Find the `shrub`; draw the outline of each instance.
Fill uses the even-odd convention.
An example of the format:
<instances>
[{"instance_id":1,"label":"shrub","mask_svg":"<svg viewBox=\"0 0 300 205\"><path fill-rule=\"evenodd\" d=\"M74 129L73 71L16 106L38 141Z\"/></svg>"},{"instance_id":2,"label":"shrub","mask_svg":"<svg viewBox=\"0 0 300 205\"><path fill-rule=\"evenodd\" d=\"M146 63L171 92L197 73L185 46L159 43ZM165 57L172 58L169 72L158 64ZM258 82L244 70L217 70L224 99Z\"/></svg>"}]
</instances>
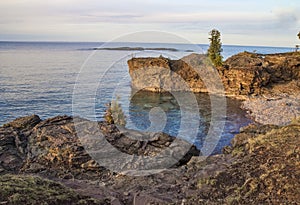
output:
<instances>
[{"instance_id":1,"label":"shrub","mask_svg":"<svg viewBox=\"0 0 300 205\"><path fill-rule=\"evenodd\" d=\"M105 121L109 124L115 124L123 126L127 125L126 124L126 117L123 111L120 103L119 102L120 97L118 96L117 95L116 100L112 100L110 104L109 102L107 105L107 109L105 115Z\"/></svg>"}]
</instances>

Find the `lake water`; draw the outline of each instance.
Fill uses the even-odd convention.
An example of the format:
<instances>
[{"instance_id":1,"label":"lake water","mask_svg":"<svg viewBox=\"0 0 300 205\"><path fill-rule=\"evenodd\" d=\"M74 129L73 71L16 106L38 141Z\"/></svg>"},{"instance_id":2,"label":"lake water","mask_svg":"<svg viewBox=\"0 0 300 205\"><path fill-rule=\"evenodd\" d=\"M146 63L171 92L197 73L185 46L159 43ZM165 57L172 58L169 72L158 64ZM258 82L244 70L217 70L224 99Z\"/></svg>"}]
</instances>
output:
<instances>
[{"instance_id":1,"label":"lake water","mask_svg":"<svg viewBox=\"0 0 300 205\"><path fill-rule=\"evenodd\" d=\"M178 134L181 118L180 108L173 96L161 94L139 92L133 95L130 85L130 78L126 61L132 57L147 56L157 56L161 55L174 58L180 58L191 53L185 51L190 50L191 45L177 44L156 44L134 43L111 43L104 47L119 47L123 46L151 48L176 48L177 52L162 50L143 51L101 50L95 51L91 50L104 44L100 43L54 43L32 42L0 42L0 125L10 121L17 117L34 114L38 115L43 119L59 115L70 115L74 113L91 120L102 120L105 110L105 104L111 101L115 96L119 96L121 105L127 117L127 128L146 130L150 127L149 113L151 109L159 107L164 111L167 120L165 126L160 130L175 136ZM247 124L251 121L245 117L245 112L239 109L239 101L227 99L227 116L223 119L226 124L220 141L216 148L215 152L220 152L221 148L229 143L234 134L238 132L240 127ZM199 131L197 139L194 143L200 148L209 126L210 116L210 97L206 94L194 94L199 105L200 121ZM239 52L247 51L261 53L289 52L293 48L284 48L237 46L223 46L223 56L226 58ZM192 45L193 51L202 53L207 50L208 45L196 45ZM80 104L75 113L74 111L74 102ZM81 96L74 100L74 95Z\"/></svg>"}]
</instances>

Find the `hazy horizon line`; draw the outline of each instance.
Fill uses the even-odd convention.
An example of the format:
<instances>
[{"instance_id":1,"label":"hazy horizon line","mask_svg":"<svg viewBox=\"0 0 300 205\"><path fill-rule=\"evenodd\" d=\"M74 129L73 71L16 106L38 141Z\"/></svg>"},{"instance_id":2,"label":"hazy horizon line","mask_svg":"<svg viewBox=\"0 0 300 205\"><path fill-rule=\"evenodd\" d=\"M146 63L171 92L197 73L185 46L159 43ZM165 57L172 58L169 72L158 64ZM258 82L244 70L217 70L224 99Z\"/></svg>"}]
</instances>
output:
<instances>
[{"instance_id":1,"label":"hazy horizon line","mask_svg":"<svg viewBox=\"0 0 300 205\"><path fill-rule=\"evenodd\" d=\"M98 41L100 42L94 41L76 41L58 40L0 40L0 43L99 43L103 44L108 43L126 43L149 44L166 44L170 45L171 44L190 45L204 45L208 46L210 44L208 43L189 43L191 44L185 43L180 43L176 42L172 43L154 42L121 42L115 41L117 42L103 41ZM277 48L291 48L293 49L295 47L285 46L281 46L257 45L248 45L242 44L244 45L238 44L222 44L222 46L226 46L245 47L258 47Z\"/></svg>"}]
</instances>

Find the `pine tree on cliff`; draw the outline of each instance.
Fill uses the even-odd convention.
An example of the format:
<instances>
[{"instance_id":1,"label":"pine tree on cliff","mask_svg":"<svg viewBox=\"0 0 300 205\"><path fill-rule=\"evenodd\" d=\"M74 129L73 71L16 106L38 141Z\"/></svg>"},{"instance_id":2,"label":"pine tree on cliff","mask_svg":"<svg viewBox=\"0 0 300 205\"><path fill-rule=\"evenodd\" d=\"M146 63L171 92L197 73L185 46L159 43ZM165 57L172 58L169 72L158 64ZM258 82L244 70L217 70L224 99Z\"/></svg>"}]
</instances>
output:
<instances>
[{"instance_id":1,"label":"pine tree on cliff","mask_svg":"<svg viewBox=\"0 0 300 205\"><path fill-rule=\"evenodd\" d=\"M223 51L222 46L221 39L221 35L219 31L215 29L214 29L209 33L211 37L209 38L210 42L210 45L208 51L208 55L210 59L215 66L221 66L223 61L223 56L222 58L221 52Z\"/></svg>"},{"instance_id":2,"label":"pine tree on cliff","mask_svg":"<svg viewBox=\"0 0 300 205\"><path fill-rule=\"evenodd\" d=\"M295 48L295 52L298 52L300 46L298 45L296 45ZM300 30L299 33L297 35L300 40Z\"/></svg>"}]
</instances>

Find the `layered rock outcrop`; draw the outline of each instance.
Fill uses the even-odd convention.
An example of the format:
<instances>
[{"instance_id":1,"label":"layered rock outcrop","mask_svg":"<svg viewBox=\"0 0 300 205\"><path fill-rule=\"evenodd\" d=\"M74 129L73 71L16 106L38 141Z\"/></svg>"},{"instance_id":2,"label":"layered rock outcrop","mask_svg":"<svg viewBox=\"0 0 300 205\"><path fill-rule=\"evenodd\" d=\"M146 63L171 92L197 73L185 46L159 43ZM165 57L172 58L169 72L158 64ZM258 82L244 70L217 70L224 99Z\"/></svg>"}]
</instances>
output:
<instances>
[{"instance_id":1,"label":"layered rock outcrop","mask_svg":"<svg viewBox=\"0 0 300 205\"><path fill-rule=\"evenodd\" d=\"M58 204L62 203L73 204L121 204L118 198L127 198L132 205L133 195L128 196L104 187L100 187L95 184L112 182L110 183L114 184L113 179L121 173L116 173L94 160L86 150L86 146L97 147L100 138L110 143L112 147L106 147L100 146L100 152L109 154L113 146L121 152L129 155L127 161L123 162L110 156L110 163L117 167L121 166L125 163L128 167L122 170L133 173L136 165L141 163L139 156L149 156L153 157L162 153L166 150L168 150L168 159L176 158L178 164L173 164L173 167L181 166L185 164L194 156L199 156L200 152L196 147L183 140L177 139L166 134L162 133L146 133L122 128L118 128L114 125L110 125L104 122L93 122L78 118L74 118L67 116L59 116L45 120L41 120L37 115L19 118L0 127L0 191L6 191L0 194L0 202L11 204L17 203L28 204L40 204L40 199L39 194L45 194L47 190L47 185L49 193L44 199L46 204ZM75 126L74 119L78 125L77 129L84 127L86 136L90 134L92 137L79 137ZM64 184L64 186L58 183L35 177L34 175L57 181ZM102 134L101 136L94 136L94 129L99 129ZM18 191L13 189L12 184L20 182ZM143 197L135 196L136 200L144 200ZM65 186L76 189L77 193L65 187ZM92 199L86 195L96 197L97 200ZM160 164L166 168L166 164ZM19 194L25 194L24 198ZM56 190L51 189L56 186ZM27 193L29 189L31 194ZM87 140L88 144L84 141Z\"/></svg>"},{"instance_id":2,"label":"layered rock outcrop","mask_svg":"<svg viewBox=\"0 0 300 205\"><path fill-rule=\"evenodd\" d=\"M149 91L158 92L163 92L167 90L172 91L183 91L202 92L206 92L206 88L205 84L201 80L199 73L190 66L186 61L182 60L173 60L162 57L157 58L134 58L128 61L129 68L129 72L132 80L132 87L139 90L142 89ZM197 55L197 59L198 58L204 61L206 57L205 55Z\"/></svg>"},{"instance_id":3,"label":"layered rock outcrop","mask_svg":"<svg viewBox=\"0 0 300 205\"><path fill-rule=\"evenodd\" d=\"M41 121L39 117L35 115L33 116L19 118L12 122L0 127L0 173L45 173L49 176L64 178L92 178L104 178L111 173L102 165L93 160L84 147L90 147L94 146L102 153L108 153L113 147L121 152L133 156L156 156L172 145L173 149L169 149L169 161L173 157L179 157L178 152L182 154L181 158L176 159L178 163L173 166L179 166L188 162L192 156L197 156L201 152L194 146L181 139L175 140L175 138L163 133L146 133L130 130L123 128L118 129L115 125L109 125L104 122L92 122L82 119L77 118L77 123L84 124L86 138L84 137L79 138L74 125L73 118L68 116L60 116ZM139 158L130 157L126 163L127 167L120 170L132 170L139 162ZM99 138L110 143L112 147L95 146L99 142ZM87 135L94 136L94 129L99 129L103 136L99 136L94 140ZM111 156L110 162L121 167L123 162L119 162ZM189 148L184 151L183 148Z\"/></svg>"},{"instance_id":4,"label":"layered rock outcrop","mask_svg":"<svg viewBox=\"0 0 300 205\"><path fill-rule=\"evenodd\" d=\"M232 147L225 147L224 154L209 157L205 159L201 157L193 157L186 163L179 167L174 167L153 175L143 176L133 176L113 173L106 169L92 162L85 152L77 138L73 133L72 117L62 116L42 121L36 115L18 119L1 127L0 148L0 204L40 204L42 200L44 204L113 204L117 205L136 204L270 204L298 204L300 200L299 190L300 186L300 166L299 161L300 151L299 147L300 119L294 121L290 124L285 126L265 125L251 125L242 129L240 134L236 135L232 141ZM128 152L135 153L139 150L144 153L135 143L131 144L131 151L124 147L120 141L120 133L126 131L116 132L114 128L102 123L98 125L108 134L111 143ZM170 142L169 137L161 135L149 144L148 150L160 149ZM140 134L133 133L136 137Z\"/></svg>"},{"instance_id":5,"label":"layered rock outcrop","mask_svg":"<svg viewBox=\"0 0 300 205\"><path fill-rule=\"evenodd\" d=\"M298 86L291 88L300 90L300 85L299 81L300 77L300 53L296 52L292 53L272 54L265 55L261 54L251 53L245 52L233 56L227 59L224 63L223 67L219 68L219 72L222 77L225 89L227 93L234 95L246 95L261 94L277 85L282 84L286 84L292 81L296 81Z\"/></svg>"},{"instance_id":6,"label":"layered rock outcrop","mask_svg":"<svg viewBox=\"0 0 300 205\"><path fill-rule=\"evenodd\" d=\"M293 85L292 90L296 89L300 90L300 86L299 82L300 76L300 52L276 54L269 54L267 55L245 52L233 56L227 59L222 67L216 68L219 75L222 80L225 91L228 95L232 95L236 96L243 95L255 95L260 94L270 89L279 84L286 84L293 81L297 81ZM133 58L128 61L129 70L132 80L132 85L134 88L147 90L157 92L164 92L163 85L173 91L185 91L188 87L191 92L207 92L207 86L216 82L212 79L205 84L206 78L210 78L209 73L204 71L210 69L206 56L197 54L192 54L179 60L171 60L163 57L155 58ZM182 86L178 79L172 78L172 73L175 73L181 77L187 87Z\"/></svg>"}]
</instances>

